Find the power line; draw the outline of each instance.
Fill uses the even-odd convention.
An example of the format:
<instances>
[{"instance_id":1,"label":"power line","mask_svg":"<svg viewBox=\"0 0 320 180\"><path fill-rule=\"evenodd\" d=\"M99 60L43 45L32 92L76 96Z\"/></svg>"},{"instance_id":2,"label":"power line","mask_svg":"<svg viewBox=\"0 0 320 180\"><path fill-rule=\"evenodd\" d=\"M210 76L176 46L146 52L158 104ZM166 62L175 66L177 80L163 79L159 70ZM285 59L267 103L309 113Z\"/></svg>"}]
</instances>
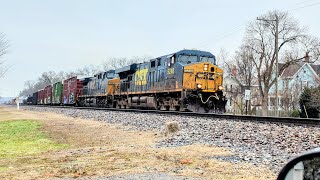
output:
<instances>
[{"instance_id":1,"label":"power line","mask_svg":"<svg viewBox=\"0 0 320 180\"><path fill-rule=\"evenodd\" d=\"M199 43L201 46L201 44L205 44L213 40L218 39L216 38L209 40L202 41L204 42ZM244 23L238 26L235 26L234 29L233 27L231 31L235 31L234 30L239 28L239 27L244 25L246 23ZM225 34L230 34L228 33L223 33L221 34L220 34L218 38L227 35Z\"/></svg>"},{"instance_id":2,"label":"power line","mask_svg":"<svg viewBox=\"0 0 320 180\"><path fill-rule=\"evenodd\" d=\"M223 33L220 35L218 35L218 37L211 40L207 40L200 43L199 42L200 46L198 47L206 47L214 42L217 42L231 35L239 30L246 24L248 23L246 22L242 24L238 26L237 26L231 30L231 31L227 33ZM314 2L314 3L299 7L287 10L288 12L292 11L309 7L313 6L317 6L320 5L320 4L319 0L318 2ZM314 1L316 0L306 0L302 2L295 4L298 5L303 4L309 2ZM202 44L204 45L201 45Z\"/></svg>"},{"instance_id":3,"label":"power line","mask_svg":"<svg viewBox=\"0 0 320 180\"><path fill-rule=\"evenodd\" d=\"M288 12L296 10L305 8L313 6L317 6L320 5L320 2L316 2L308 5L303 6L288 10Z\"/></svg>"},{"instance_id":4,"label":"power line","mask_svg":"<svg viewBox=\"0 0 320 180\"><path fill-rule=\"evenodd\" d=\"M199 47L206 47L212 43L213 41L216 42L217 42L233 34L234 33L239 31L246 23L244 23L242 24L238 26L237 26L230 31L231 32L225 33L224 33L215 38L214 39L205 41L199 44L204 44Z\"/></svg>"},{"instance_id":5,"label":"power line","mask_svg":"<svg viewBox=\"0 0 320 180\"><path fill-rule=\"evenodd\" d=\"M307 2L316 1L314 0L307 0L303 1L299 3L298 3L294 5L299 5L303 4Z\"/></svg>"}]
</instances>

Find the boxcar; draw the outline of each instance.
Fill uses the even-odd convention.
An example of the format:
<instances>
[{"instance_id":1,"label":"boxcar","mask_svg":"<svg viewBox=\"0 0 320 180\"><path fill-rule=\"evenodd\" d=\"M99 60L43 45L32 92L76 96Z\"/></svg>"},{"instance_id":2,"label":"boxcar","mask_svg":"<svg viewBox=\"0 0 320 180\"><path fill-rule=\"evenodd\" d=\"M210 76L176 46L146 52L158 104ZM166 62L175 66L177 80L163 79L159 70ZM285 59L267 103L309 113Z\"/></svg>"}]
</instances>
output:
<instances>
[{"instance_id":1,"label":"boxcar","mask_svg":"<svg viewBox=\"0 0 320 180\"><path fill-rule=\"evenodd\" d=\"M42 89L38 91L38 104L40 105L44 104L44 89Z\"/></svg>"},{"instance_id":2,"label":"boxcar","mask_svg":"<svg viewBox=\"0 0 320 180\"><path fill-rule=\"evenodd\" d=\"M62 103L62 99L63 87L62 82L58 82L52 85L52 104L57 105L63 104Z\"/></svg>"},{"instance_id":3,"label":"boxcar","mask_svg":"<svg viewBox=\"0 0 320 180\"><path fill-rule=\"evenodd\" d=\"M47 105L51 104L52 94L52 85L49 85L45 87L44 90L44 104L48 104Z\"/></svg>"},{"instance_id":4,"label":"boxcar","mask_svg":"<svg viewBox=\"0 0 320 180\"><path fill-rule=\"evenodd\" d=\"M75 76L76 77L72 77L63 81L63 104L66 105L76 105L77 100L79 95L83 94L82 93L83 84L82 83L80 79L79 79Z\"/></svg>"},{"instance_id":5,"label":"boxcar","mask_svg":"<svg viewBox=\"0 0 320 180\"><path fill-rule=\"evenodd\" d=\"M28 98L27 96L26 104L31 105L33 101L33 96L29 96Z\"/></svg>"},{"instance_id":6,"label":"boxcar","mask_svg":"<svg viewBox=\"0 0 320 180\"><path fill-rule=\"evenodd\" d=\"M32 105L36 105L38 102L38 92L34 92L36 93L33 93L32 100Z\"/></svg>"}]
</instances>

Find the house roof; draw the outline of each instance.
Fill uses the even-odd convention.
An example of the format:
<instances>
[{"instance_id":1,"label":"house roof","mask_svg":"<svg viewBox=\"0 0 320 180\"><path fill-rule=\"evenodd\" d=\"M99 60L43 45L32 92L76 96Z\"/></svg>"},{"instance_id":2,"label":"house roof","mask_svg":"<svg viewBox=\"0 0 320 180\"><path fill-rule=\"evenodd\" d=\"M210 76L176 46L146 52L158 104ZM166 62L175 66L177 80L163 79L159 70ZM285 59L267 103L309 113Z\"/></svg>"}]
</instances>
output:
<instances>
[{"instance_id":1,"label":"house roof","mask_svg":"<svg viewBox=\"0 0 320 180\"><path fill-rule=\"evenodd\" d=\"M295 63L294 63L283 69L283 68L285 65L285 63L279 63L278 67L279 69L279 75L283 78L289 78L293 76L305 63L306 62L297 62Z\"/></svg>"},{"instance_id":2,"label":"house roof","mask_svg":"<svg viewBox=\"0 0 320 180\"><path fill-rule=\"evenodd\" d=\"M320 75L320 64L310 64L311 66L318 76Z\"/></svg>"},{"instance_id":3,"label":"house roof","mask_svg":"<svg viewBox=\"0 0 320 180\"><path fill-rule=\"evenodd\" d=\"M243 86L243 85L235 76L231 74L227 74L224 78L225 79L229 78L235 81L239 86Z\"/></svg>"},{"instance_id":4,"label":"house roof","mask_svg":"<svg viewBox=\"0 0 320 180\"><path fill-rule=\"evenodd\" d=\"M285 64L283 62L280 66L280 62L278 66L279 68L279 73L280 77L284 79L289 78L293 78L293 77L304 65L309 66L309 67L314 75L319 80L320 80L320 76L319 78L320 72L320 64L315 64L309 63L302 61L301 61L290 65L280 72L283 68Z\"/></svg>"}]
</instances>

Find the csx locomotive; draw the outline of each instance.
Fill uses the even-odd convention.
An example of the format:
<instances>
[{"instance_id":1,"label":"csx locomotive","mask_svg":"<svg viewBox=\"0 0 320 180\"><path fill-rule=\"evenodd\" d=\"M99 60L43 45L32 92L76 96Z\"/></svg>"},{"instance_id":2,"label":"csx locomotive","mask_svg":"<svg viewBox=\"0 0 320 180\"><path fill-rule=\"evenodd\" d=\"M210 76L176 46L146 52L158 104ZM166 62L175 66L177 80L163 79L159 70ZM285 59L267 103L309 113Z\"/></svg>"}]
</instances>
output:
<instances>
[{"instance_id":1,"label":"csx locomotive","mask_svg":"<svg viewBox=\"0 0 320 180\"><path fill-rule=\"evenodd\" d=\"M32 102L37 102L37 104L55 104L52 102L59 102L63 105L92 106L103 107L126 108L136 108L180 111L207 112L224 112L227 100L223 94L223 70L216 65L216 60L214 55L208 52L196 50L181 50L181 51L167 55L152 59L144 63L134 64L117 69L97 74L93 77L89 77L81 79L74 77L57 84L61 87L60 94L57 88L46 88L34 94ZM49 89L53 90L51 93L47 92ZM54 97L56 93L58 97Z\"/></svg>"}]
</instances>

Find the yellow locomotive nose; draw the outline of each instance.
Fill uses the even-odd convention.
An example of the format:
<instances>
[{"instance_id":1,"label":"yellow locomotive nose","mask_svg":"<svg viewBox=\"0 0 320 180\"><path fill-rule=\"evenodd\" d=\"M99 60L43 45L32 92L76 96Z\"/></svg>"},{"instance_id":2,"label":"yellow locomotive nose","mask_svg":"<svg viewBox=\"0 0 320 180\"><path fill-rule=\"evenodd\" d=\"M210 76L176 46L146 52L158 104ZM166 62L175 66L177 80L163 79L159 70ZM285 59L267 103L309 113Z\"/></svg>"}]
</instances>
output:
<instances>
[{"instance_id":1,"label":"yellow locomotive nose","mask_svg":"<svg viewBox=\"0 0 320 180\"><path fill-rule=\"evenodd\" d=\"M223 72L222 70L213 64L206 62L201 62L199 63L187 65L184 67L184 71L183 84L184 88L189 89L195 90L200 89L204 92L214 92L221 91L222 89L222 83L223 77L222 79Z\"/></svg>"}]
</instances>

